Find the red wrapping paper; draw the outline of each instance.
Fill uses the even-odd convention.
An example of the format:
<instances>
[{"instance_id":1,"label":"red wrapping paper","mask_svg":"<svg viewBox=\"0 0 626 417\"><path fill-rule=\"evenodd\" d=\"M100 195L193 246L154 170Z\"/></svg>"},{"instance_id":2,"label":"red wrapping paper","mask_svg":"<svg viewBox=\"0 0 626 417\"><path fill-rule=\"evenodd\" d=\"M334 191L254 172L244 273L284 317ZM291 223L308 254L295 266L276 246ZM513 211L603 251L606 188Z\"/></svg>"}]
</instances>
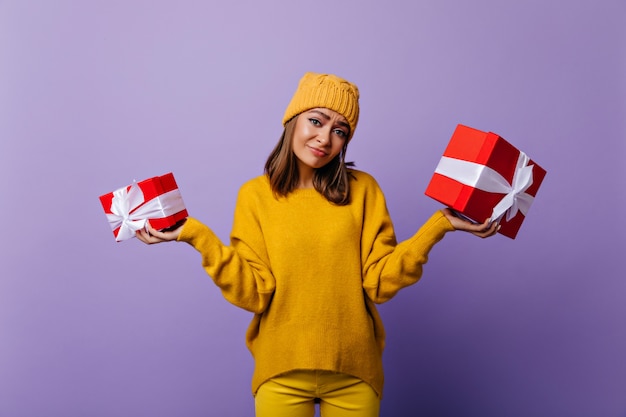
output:
<instances>
[{"instance_id":1,"label":"red wrapping paper","mask_svg":"<svg viewBox=\"0 0 626 417\"><path fill-rule=\"evenodd\" d=\"M186 218L188 214L181 197L172 172L164 175L150 178L119 189L113 192L102 195L99 199L112 227L114 235L118 241L129 239L131 232L133 236L137 226L129 226L131 222L126 219L132 219L135 224L144 224L147 220L153 228L160 230L169 228ZM153 210L147 210L151 214L145 218L140 214L147 209L147 205L154 206ZM125 236L120 236L120 230L128 226L133 229L130 233L127 229L121 233ZM114 209L123 200L124 209Z\"/></svg>"},{"instance_id":2,"label":"red wrapping paper","mask_svg":"<svg viewBox=\"0 0 626 417\"><path fill-rule=\"evenodd\" d=\"M471 220L481 223L488 219L499 220L501 226L499 233L514 240L525 218L528 210L546 174L544 169L507 141L495 133L485 132L462 125L458 125L453 134L438 166L426 189L425 194L458 212ZM521 189L500 192L487 191L490 187L479 188L484 184L492 182L492 178L498 177L499 181L508 183L510 187L515 188L515 184L519 184L522 177L529 179ZM512 202L514 207L496 218L492 218L494 208L500 204L505 197ZM461 180L441 167L454 166Z\"/></svg>"}]
</instances>

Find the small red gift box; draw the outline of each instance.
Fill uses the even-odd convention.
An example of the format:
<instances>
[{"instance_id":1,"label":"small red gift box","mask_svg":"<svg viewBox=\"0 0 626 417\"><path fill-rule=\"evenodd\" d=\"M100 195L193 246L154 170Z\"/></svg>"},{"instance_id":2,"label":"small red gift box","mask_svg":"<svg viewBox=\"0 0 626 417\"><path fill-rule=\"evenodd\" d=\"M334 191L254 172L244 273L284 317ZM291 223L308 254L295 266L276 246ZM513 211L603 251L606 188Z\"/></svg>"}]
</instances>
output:
<instances>
[{"instance_id":1,"label":"small red gift box","mask_svg":"<svg viewBox=\"0 0 626 417\"><path fill-rule=\"evenodd\" d=\"M450 207L471 220L482 223L489 217L493 221L499 221L501 226L498 232L514 240L541 184L546 174L545 170L497 134L478 130L458 124L425 192L426 195Z\"/></svg>"},{"instance_id":2,"label":"small red gift box","mask_svg":"<svg viewBox=\"0 0 626 417\"><path fill-rule=\"evenodd\" d=\"M151 178L135 183L99 197L117 241L123 241L135 236L135 231L144 228L147 220L154 229L161 230L173 226L188 216L188 214L172 172L164 175Z\"/></svg>"}]
</instances>

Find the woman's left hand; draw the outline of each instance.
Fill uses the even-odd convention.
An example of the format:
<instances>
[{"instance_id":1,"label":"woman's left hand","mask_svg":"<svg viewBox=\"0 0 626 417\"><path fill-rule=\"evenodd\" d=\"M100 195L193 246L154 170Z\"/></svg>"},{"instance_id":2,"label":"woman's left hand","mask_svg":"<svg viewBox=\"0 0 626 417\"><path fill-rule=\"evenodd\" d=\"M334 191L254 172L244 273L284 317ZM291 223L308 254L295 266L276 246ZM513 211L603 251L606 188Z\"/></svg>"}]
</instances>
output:
<instances>
[{"instance_id":1,"label":"woman's left hand","mask_svg":"<svg viewBox=\"0 0 626 417\"><path fill-rule=\"evenodd\" d=\"M448 208L441 210L456 230L465 231L482 238L490 237L496 234L500 227L500 225L496 222L492 222L489 218L482 224L473 223L467 220L461 218L454 214L452 210Z\"/></svg>"},{"instance_id":2,"label":"woman's left hand","mask_svg":"<svg viewBox=\"0 0 626 417\"><path fill-rule=\"evenodd\" d=\"M186 220L185 218L184 220L178 223L170 229L159 231L150 226L149 222L145 225L148 227L136 231L136 237L141 241L147 244L151 244L160 243L177 240L177 239L180 234L182 227Z\"/></svg>"}]
</instances>

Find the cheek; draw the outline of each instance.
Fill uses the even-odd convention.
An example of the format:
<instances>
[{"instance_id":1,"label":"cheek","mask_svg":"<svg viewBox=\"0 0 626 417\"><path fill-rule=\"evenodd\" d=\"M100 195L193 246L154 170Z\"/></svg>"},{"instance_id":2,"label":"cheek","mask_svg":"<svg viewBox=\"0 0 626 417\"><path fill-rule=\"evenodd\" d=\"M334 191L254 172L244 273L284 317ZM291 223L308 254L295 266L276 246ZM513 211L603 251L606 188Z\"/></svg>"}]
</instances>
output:
<instances>
[{"instance_id":1,"label":"cheek","mask_svg":"<svg viewBox=\"0 0 626 417\"><path fill-rule=\"evenodd\" d=\"M305 136L310 133L311 125L306 118L299 118L296 120L296 124L294 127L294 135L303 136Z\"/></svg>"},{"instance_id":2,"label":"cheek","mask_svg":"<svg viewBox=\"0 0 626 417\"><path fill-rule=\"evenodd\" d=\"M333 147L333 151L336 155L340 154L344 147L345 142L341 140L334 146Z\"/></svg>"}]
</instances>

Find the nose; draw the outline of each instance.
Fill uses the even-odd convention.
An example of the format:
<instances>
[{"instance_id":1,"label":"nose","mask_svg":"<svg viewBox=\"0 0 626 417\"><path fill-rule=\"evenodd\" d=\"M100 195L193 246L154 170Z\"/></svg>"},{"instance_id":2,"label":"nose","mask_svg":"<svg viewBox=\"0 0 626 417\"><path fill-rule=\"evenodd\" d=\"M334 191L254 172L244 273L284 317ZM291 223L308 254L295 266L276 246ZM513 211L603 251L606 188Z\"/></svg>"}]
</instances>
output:
<instances>
[{"instance_id":1,"label":"nose","mask_svg":"<svg viewBox=\"0 0 626 417\"><path fill-rule=\"evenodd\" d=\"M318 142L322 145L326 145L330 143L330 136L331 134L330 129L322 129L322 130L318 132L317 139Z\"/></svg>"}]
</instances>

